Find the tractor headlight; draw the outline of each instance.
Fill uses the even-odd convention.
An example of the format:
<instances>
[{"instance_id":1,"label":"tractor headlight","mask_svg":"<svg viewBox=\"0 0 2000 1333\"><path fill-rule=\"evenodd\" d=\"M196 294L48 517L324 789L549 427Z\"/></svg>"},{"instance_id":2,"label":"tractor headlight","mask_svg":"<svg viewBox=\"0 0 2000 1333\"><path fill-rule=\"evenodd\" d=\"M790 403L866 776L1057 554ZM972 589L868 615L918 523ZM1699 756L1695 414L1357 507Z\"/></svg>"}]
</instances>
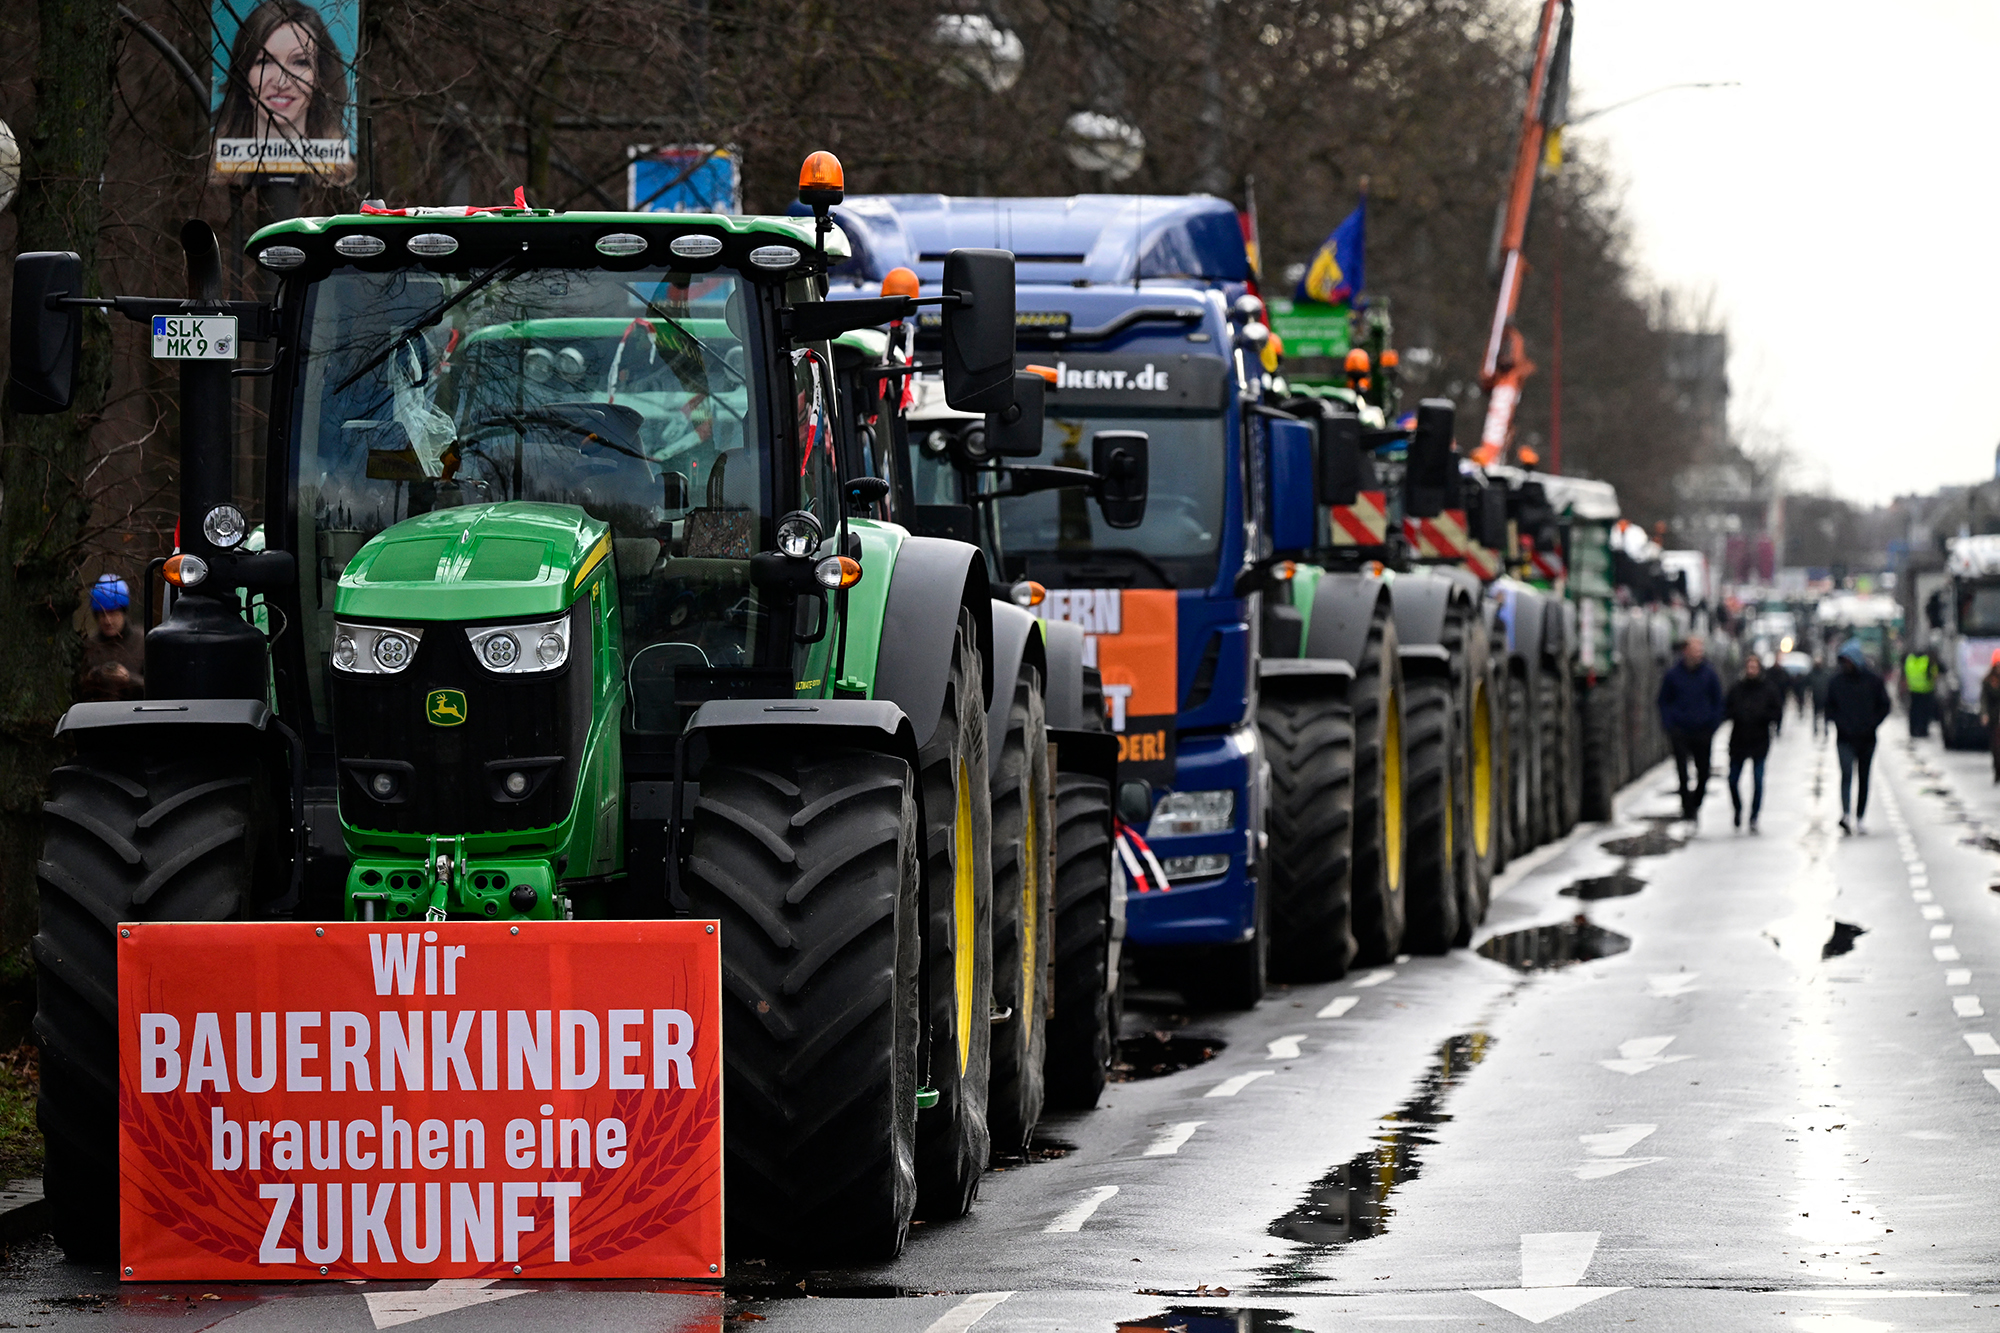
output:
<instances>
[{"instance_id":1,"label":"tractor headlight","mask_svg":"<svg viewBox=\"0 0 2000 1333\"><path fill-rule=\"evenodd\" d=\"M1149 820L1146 837L1183 836L1224 833L1233 830L1236 793L1232 790L1172 792L1160 798Z\"/></svg>"},{"instance_id":2,"label":"tractor headlight","mask_svg":"<svg viewBox=\"0 0 2000 1333\"><path fill-rule=\"evenodd\" d=\"M553 621L502 626L484 626L468 628L466 634L475 655L487 670L501 674L531 674L555 670L566 663L569 650L569 617L565 617ZM524 652L523 644L535 644L534 653Z\"/></svg>"},{"instance_id":3,"label":"tractor headlight","mask_svg":"<svg viewBox=\"0 0 2000 1333\"><path fill-rule=\"evenodd\" d=\"M220 505L211 509L204 518L202 526L204 535L209 542L219 548L232 548L240 544L247 534L247 525L243 513L232 505Z\"/></svg>"},{"instance_id":4,"label":"tractor headlight","mask_svg":"<svg viewBox=\"0 0 2000 1333\"><path fill-rule=\"evenodd\" d=\"M414 659L424 631L420 628L390 628L336 622L331 658L333 666L339 671L357 674L396 674L406 669Z\"/></svg>"},{"instance_id":5,"label":"tractor headlight","mask_svg":"<svg viewBox=\"0 0 2000 1333\"><path fill-rule=\"evenodd\" d=\"M802 559L809 556L817 549L822 537L822 528L816 517L807 511L794 511L785 515L778 524L776 538L778 549L787 557Z\"/></svg>"}]
</instances>

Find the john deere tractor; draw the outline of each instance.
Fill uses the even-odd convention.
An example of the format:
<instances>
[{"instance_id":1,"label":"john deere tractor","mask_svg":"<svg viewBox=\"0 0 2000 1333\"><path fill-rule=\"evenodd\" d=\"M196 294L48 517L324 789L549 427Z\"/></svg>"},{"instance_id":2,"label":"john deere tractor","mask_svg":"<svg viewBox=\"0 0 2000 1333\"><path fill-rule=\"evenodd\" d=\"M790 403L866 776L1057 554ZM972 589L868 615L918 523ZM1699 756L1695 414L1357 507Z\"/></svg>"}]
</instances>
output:
<instances>
[{"instance_id":1,"label":"john deere tractor","mask_svg":"<svg viewBox=\"0 0 2000 1333\"><path fill-rule=\"evenodd\" d=\"M116 1245L115 927L119 921L715 918L721 921L726 1079L726 1197L733 1244L783 1253L895 1254L913 1216L964 1213L988 1158L988 1049L995 1026L989 716L1005 716L1040 648L995 653L995 611L979 549L861 516L881 483L843 470L833 341L844 332L940 309L944 392L964 412L1015 414L1013 256L997 250L953 251L938 296L826 303L825 271L845 250L825 211L840 198L839 164L816 153L801 178L806 218L445 209L378 210L271 225L248 242L250 260L277 281L270 302L223 302L215 237L199 222L184 229L191 298L90 298L75 255L23 254L15 272L13 399L18 411L65 410L86 307L157 321L210 358L182 360L180 535L165 618L147 634L147 700L76 705L60 723L75 758L53 775L37 944L48 1189L60 1243L79 1254ZM231 374L270 375L267 487L260 516L241 512L231 492ZM262 355L236 365L238 340Z\"/></svg>"}]
</instances>

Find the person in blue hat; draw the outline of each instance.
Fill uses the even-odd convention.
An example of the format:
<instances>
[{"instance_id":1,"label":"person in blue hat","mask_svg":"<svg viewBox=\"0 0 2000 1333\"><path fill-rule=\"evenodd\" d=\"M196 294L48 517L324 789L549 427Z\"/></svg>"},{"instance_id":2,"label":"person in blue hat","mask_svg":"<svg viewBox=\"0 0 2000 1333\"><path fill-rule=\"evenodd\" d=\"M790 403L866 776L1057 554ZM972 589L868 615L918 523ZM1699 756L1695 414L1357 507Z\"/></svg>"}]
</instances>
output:
<instances>
[{"instance_id":1,"label":"person in blue hat","mask_svg":"<svg viewBox=\"0 0 2000 1333\"><path fill-rule=\"evenodd\" d=\"M1842 834L1865 833L1865 814L1868 801L1870 772L1878 727L1893 709L1882 678L1874 669L1858 639L1850 638L1839 648L1836 670L1827 688L1826 722L1834 731L1839 762L1842 814L1839 824ZM1859 778L1855 801L1850 805L1850 789Z\"/></svg>"},{"instance_id":2,"label":"person in blue hat","mask_svg":"<svg viewBox=\"0 0 2000 1333\"><path fill-rule=\"evenodd\" d=\"M86 636L78 698L87 701L132 700L144 698L144 656L143 635L128 626L129 587L121 578L108 573L100 576L90 589L91 606L96 623L96 631Z\"/></svg>"}]
</instances>

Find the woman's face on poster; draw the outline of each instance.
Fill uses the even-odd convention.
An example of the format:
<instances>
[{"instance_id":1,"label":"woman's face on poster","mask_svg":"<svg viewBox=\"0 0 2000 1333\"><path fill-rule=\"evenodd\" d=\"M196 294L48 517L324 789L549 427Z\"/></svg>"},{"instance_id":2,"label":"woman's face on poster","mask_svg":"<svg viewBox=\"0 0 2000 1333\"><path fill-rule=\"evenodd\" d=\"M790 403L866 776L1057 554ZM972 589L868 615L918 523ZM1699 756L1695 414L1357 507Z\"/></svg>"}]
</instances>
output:
<instances>
[{"instance_id":1,"label":"woman's face on poster","mask_svg":"<svg viewBox=\"0 0 2000 1333\"><path fill-rule=\"evenodd\" d=\"M249 78L251 93L270 119L278 125L296 131L304 125L306 111L315 92L317 53L312 36L298 24L283 24L272 31L254 62Z\"/></svg>"}]
</instances>

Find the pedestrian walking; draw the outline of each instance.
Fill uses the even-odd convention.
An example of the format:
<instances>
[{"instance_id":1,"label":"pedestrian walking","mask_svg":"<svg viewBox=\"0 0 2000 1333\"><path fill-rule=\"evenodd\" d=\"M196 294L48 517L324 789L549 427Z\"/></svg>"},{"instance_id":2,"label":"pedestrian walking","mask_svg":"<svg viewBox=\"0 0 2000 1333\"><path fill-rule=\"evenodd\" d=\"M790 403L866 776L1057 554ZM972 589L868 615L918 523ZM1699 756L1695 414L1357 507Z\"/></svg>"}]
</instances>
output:
<instances>
[{"instance_id":1,"label":"pedestrian walking","mask_svg":"<svg viewBox=\"0 0 2000 1333\"><path fill-rule=\"evenodd\" d=\"M1743 676L1730 688L1723 704L1726 717L1730 723L1728 783L1736 827L1744 825L1744 810L1738 781L1746 763L1752 768L1753 787L1749 815L1749 832L1757 834L1764 791L1765 768L1774 729L1786 708L1786 692L1763 671L1761 662L1754 654L1745 660Z\"/></svg>"},{"instance_id":2,"label":"pedestrian walking","mask_svg":"<svg viewBox=\"0 0 2000 1333\"><path fill-rule=\"evenodd\" d=\"M1826 663L1815 654L1811 668L1807 674L1806 685L1812 711L1812 735L1816 738L1821 737L1824 729L1823 718L1831 673Z\"/></svg>"},{"instance_id":3,"label":"pedestrian walking","mask_svg":"<svg viewBox=\"0 0 2000 1333\"><path fill-rule=\"evenodd\" d=\"M96 631L86 635L77 698L86 701L138 700L144 697L143 665L144 657L143 635L130 629L127 617L130 599L128 585L115 575L104 574L92 585L90 593Z\"/></svg>"},{"instance_id":4,"label":"pedestrian walking","mask_svg":"<svg viewBox=\"0 0 2000 1333\"><path fill-rule=\"evenodd\" d=\"M1904 656L1903 667L1909 714L1910 735L1912 739L1927 739L1931 722L1935 714L1935 694L1938 676L1936 661L1927 647L1914 649Z\"/></svg>"},{"instance_id":5,"label":"pedestrian walking","mask_svg":"<svg viewBox=\"0 0 2000 1333\"><path fill-rule=\"evenodd\" d=\"M1710 774L1713 735L1724 718L1723 690L1714 668L1705 662L1705 647L1701 637L1691 634L1683 641L1681 659L1663 675L1656 703L1663 728L1672 745L1683 816L1691 825L1696 824Z\"/></svg>"},{"instance_id":6,"label":"pedestrian walking","mask_svg":"<svg viewBox=\"0 0 2000 1333\"><path fill-rule=\"evenodd\" d=\"M1989 671L1983 679L1980 695L1979 713L1981 726L1986 732L1993 763L1995 784L2000 784L2000 649L1996 649L1992 655Z\"/></svg>"},{"instance_id":7,"label":"pedestrian walking","mask_svg":"<svg viewBox=\"0 0 2000 1333\"><path fill-rule=\"evenodd\" d=\"M1879 725L1893 709L1881 678L1870 666L1858 639L1849 639L1840 648L1835 672L1828 686L1825 710L1826 724L1834 731L1839 762L1842 814L1839 825L1843 834L1864 833L1871 764ZM1858 776L1858 788L1850 805L1850 790Z\"/></svg>"}]
</instances>

